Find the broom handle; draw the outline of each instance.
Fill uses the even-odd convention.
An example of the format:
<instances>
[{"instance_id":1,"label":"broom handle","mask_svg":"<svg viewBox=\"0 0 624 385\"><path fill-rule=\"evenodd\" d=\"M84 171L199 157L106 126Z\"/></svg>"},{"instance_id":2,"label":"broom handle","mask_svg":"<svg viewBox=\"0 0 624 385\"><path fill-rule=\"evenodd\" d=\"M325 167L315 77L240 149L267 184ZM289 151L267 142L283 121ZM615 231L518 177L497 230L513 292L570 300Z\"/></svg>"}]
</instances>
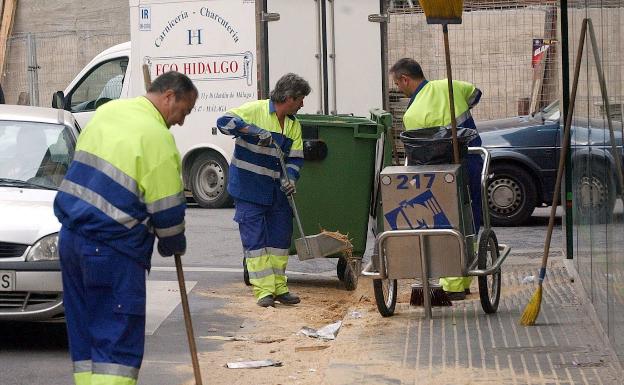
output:
<instances>
[{"instance_id":1,"label":"broom handle","mask_svg":"<svg viewBox=\"0 0 624 385\"><path fill-rule=\"evenodd\" d=\"M556 211L559 200L562 176L569 147L570 135L570 130L575 104L579 75L583 52L588 19L583 19L575 66L570 101L568 112L564 127L564 136L560 154L559 162L555 186L553 194L553 200L551 208L547 234L544 246L544 252L542 260L542 264L539 275L539 284L541 285L545 277L548 258Z\"/></svg>"},{"instance_id":2,"label":"broom handle","mask_svg":"<svg viewBox=\"0 0 624 385\"><path fill-rule=\"evenodd\" d=\"M203 385L201 375L198 358L191 317L186 290L185 280L182 265L180 254L175 254L174 256L181 297L182 306L186 329L193 369L196 385Z\"/></svg>"},{"instance_id":3,"label":"broom handle","mask_svg":"<svg viewBox=\"0 0 624 385\"><path fill-rule=\"evenodd\" d=\"M301 237L304 241L308 254L312 256L311 248L305 235L303 228L296 205L293 195L288 195L287 198L291 207ZM274 147L277 151L279 160L283 175L286 178L288 178L287 171L284 160L284 154L280 147L279 147L277 143L274 143Z\"/></svg>"},{"instance_id":4,"label":"broom handle","mask_svg":"<svg viewBox=\"0 0 624 385\"><path fill-rule=\"evenodd\" d=\"M447 24L443 24L443 33L444 39L445 55L447 75L449 95L449 103L451 119L452 142L453 144L453 157L455 165L460 163L459 148L457 134L457 126L455 113L454 98L453 86L452 81L452 75L450 53L448 34L448 29Z\"/></svg>"}]
</instances>

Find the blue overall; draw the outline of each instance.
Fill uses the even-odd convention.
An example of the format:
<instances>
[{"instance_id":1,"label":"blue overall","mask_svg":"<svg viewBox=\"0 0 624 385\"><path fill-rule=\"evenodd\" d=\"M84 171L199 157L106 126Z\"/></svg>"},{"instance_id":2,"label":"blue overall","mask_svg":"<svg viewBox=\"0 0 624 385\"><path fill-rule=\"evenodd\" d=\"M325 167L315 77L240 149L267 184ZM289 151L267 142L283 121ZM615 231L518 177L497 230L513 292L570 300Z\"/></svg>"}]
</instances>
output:
<instances>
[{"instance_id":1,"label":"blue overall","mask_svg":"<svg viewBox=\"0 0 624 385\"><path fill-rule=\"evenodd\" d=\"M80 377L81 373L95 381L98 376L107 377L137 378L144 351L145 310L146 302L145 276L146 270L143 265L100 242L89 240L63 226L59 238L59 252L61 259L66 321L69 337L70 351L77 383L90 384L89 379Z\"/></svg>"},{"instance_id":2,"label":"blue overall","mask_svg":"<svg viewBox=\"0 0 624 385\"><path fill-rule=\"evenodd\" d=\"M242 244L249 272L250 278L254 284L254 293L257 299L272 295L280 295L288 292L287 279L285 271L288 260L288 250L290 246L292 233L292 211L285 195L276 183L274 189L272 205L264 205L240 199L235 199L236 209L234 219L238 224ZM257 272L255 259L266 259L266 261L257 260L264 269ZM269 265L269 270L265 267Z\"/></svg>"}]
</instances>

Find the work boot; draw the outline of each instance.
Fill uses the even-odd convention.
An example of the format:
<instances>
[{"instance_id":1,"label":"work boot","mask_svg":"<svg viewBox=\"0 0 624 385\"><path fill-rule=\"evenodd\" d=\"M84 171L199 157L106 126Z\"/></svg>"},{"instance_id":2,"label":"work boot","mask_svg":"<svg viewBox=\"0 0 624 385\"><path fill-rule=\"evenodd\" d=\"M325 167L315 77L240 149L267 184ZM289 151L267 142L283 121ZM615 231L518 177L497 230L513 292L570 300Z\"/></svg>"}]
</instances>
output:
<instances>
[{"instance_id":1,"label":"work boot","mask_svg":"<svg viewBox=\"0 0 624 385\"><path fill-rule=\"evenodd\" d=\"M300 302L300 298L297 296L288 292L285 293L277 296L275 296L274 300L283 304L290 305L298 304Z\"/></svg>"},{"instance_id":2,"label":"work boot","mask_svg":"<svg viewBox=\"0 0 624 385\"><path fill-rule=\"evenodd\" d=\"M257 305L263 307L274 307L275 305L273 297L271 295L260 298L257 302Z\"/></svg>"},{"instance_id":3,"label":"work boot","mask_svg":"<svg viewBox=\"0 0 624 385\"><path fill-rule=\"evenodd\" d=\"M464 291L464 292L466 295L470 295L471 293L471 292L470 288L466 288Z\"/></svg>"},{"instance_id":4,"label":"work boot","mask_svg":"<svg viewBox=\"0 0 624 385\"><path fill-rule=\"evenodd\" d=\"M466 298L466 293L464 292L446 292L448 297L451 301L456 301L465 300Z\"/></svg>"}]
</instances>

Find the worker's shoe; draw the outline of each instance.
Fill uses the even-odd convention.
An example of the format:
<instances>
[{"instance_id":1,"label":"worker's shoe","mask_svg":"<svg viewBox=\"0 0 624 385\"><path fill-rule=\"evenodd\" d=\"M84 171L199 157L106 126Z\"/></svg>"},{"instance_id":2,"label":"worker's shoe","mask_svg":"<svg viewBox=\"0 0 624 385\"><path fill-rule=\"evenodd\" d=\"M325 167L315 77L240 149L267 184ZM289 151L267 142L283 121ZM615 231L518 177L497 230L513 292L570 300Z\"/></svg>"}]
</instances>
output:
<instances>
[{"instance_id":1,"label":"worker's shoe","mask_svg":"<svg viewBox=\"0 0 624 385\"><path fill-rule=\"evenodd\" d=\"M446 292L448 297L451 301L456 301L465 300L466 298L466 293L464 292Z\"/></svg>"},{"instance_id":2,"label":"worker's shoe","mask_svg":"<svg viewBox=\"0 0 624 385\"><path fill-rule=\"evenodd\" d=\"M292 305L300 303L300 298L297 296L288 292L285 293L274 297L274 300L283 304L290 305Z\"/></svg>"},{"instance_id":3,"label":"worker's shoe","mask_svg":"<svg viewBox=\"0 0 624 385\"><path fill-rule=\"evenodd\" d=\"M260 298L257 302L257 305L263 307L274 307L275 305L273 297L271 295Z\"/></svg>"},{"instance_id":4,"label":"worker's shoe","mask_svg":"<svg viewBox=\"0 0 624 385\"><path fill-rule=\"evenodd\" d=\"M471 292L470 288L466 288L464 291L464 292L466 295L470 295L471 293Z\"/></svg>"}]
</instances>

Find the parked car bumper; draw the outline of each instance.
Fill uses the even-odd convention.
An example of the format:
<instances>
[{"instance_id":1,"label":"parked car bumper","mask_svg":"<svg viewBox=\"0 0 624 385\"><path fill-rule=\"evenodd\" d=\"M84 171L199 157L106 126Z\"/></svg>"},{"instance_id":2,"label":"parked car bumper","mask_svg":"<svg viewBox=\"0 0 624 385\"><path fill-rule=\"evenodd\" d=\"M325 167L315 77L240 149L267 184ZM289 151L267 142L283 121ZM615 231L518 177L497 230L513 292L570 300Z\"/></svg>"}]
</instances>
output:
<instances>
[{"instance_id":1,"label":"parked car bumper","mask_svg":"<svg viewBox=\"0 0 624 385\"><path fill-rule=\"evenodd\" d=\"M60 266L58 260L48 262L8 262L0 264L0 271L15 271L15 282L14 291L0 291L0 320L9 320L30 321L47 320L61 318L63 314L62 285Z\"/></svg>"}]
</instances>

